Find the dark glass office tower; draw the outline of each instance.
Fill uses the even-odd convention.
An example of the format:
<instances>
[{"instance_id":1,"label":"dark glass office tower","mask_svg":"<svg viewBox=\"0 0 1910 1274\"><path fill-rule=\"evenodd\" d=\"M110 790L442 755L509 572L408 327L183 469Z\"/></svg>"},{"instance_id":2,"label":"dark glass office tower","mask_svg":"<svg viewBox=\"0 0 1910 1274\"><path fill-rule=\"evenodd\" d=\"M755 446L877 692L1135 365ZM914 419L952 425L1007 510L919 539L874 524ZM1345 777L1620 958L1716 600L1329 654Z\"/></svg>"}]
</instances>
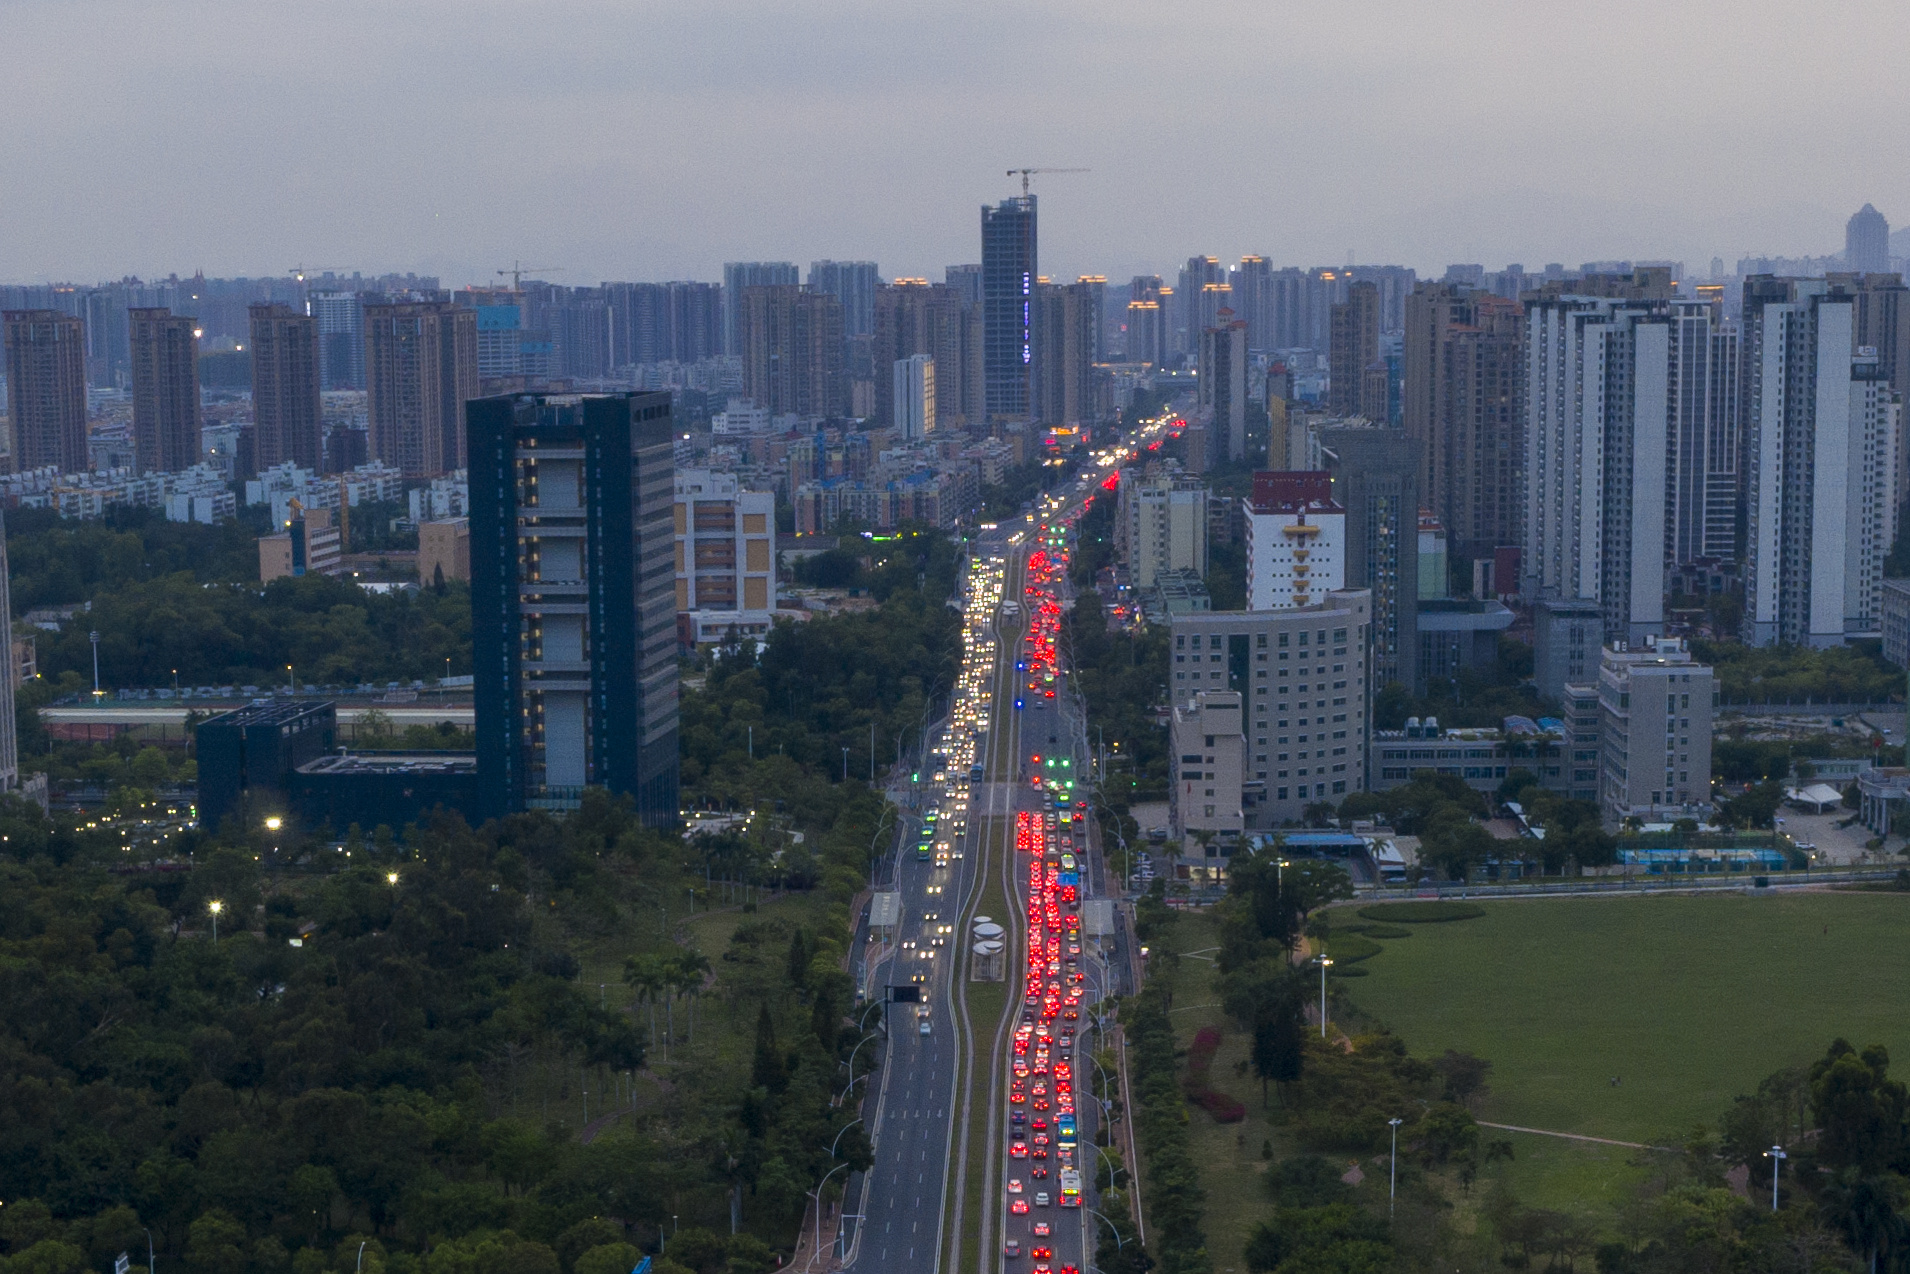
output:
<instances>
[{"instance_id":1,"label":"dark glass office tower","mask_svg":"<svg viewBox=\"0 0 1910 1274\"><path fill-rule=\"evenodd\" d=\"M1032 194L1006 199L997 207L982 206L981 212L986 410L990 419L1027 420L1033 408L1033 308L1035 283L1038 275L1036 201Z\"/></svg>"},{"instance_id":2,"label":"dark glass office tower","mask_svg":"<svg viewBox=\"0 0 1910 1274\"><path fill-rule=\"evenodd\" d=\"M470 473L471 573L479 774L485 817L525 809L575 809L588 785L634 797L641 819L656 827L678 819L678 693L675 654L672 423L670 394L654 392L596 396L514 395L478 399L466 404Z\"/></svg>"}]
</instances>

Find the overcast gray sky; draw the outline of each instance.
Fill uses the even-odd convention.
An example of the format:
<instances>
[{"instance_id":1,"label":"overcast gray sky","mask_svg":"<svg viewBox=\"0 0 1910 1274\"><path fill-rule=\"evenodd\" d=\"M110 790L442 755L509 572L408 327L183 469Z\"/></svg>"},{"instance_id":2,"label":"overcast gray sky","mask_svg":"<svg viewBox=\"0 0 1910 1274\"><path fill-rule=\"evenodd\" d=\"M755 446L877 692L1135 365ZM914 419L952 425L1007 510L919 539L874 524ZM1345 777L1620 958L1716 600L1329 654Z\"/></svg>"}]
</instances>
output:
<instances>
[{"instance_id":1,"label":"overcast gray sky","mask_svg":"<svg viewBox=\"0 0 1910 1274\"><path fill-rule=\"evenodd\" d=\"M1046 273L1166 271L1188 255L1261 253L1282 264L1507 262L1676 257L1703 271L1713 255L1839 252L1845 218L1868 199L1897 224L1910 223L1910 169L1903 161L1910 7L1885 1L1682 3L1678 0L1307 0L889 0L885 3L310 0L306 3L0 0L5 126L0 128L0 280L26 281L188 273L272 275L295 265L430 271L462 285L520 258L562 282L716 276L726 259L874 258L888 277L978 259L978 206L1014 191L1010 165L1082 166L1092 173L1036 178Z\"/></svg>"}]
</instances>

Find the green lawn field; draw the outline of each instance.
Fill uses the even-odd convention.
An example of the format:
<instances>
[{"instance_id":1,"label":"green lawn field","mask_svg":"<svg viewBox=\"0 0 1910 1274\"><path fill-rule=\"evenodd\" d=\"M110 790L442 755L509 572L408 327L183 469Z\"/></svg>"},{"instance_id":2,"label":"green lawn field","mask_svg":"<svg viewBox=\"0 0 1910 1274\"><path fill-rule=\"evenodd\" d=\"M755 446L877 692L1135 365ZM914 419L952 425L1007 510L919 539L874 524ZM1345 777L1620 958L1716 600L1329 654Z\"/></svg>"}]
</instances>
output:
<instances>
[{"instance_id":1,"label":"green lawn field","mask_svg":"<svg viewBox=\"0 0 1910 1274\"><path fill-rule=\"evenodd\" d=\"M1910 895L1825 892L1776 896L1684 896L1483 901L1484 917L1459 922L1411 925L1412 936L1382 941L1383 950L1363 963L1369 974L1342 984L1357 1007L1396 1031L1416 1056L1431 1057L1453 1047L1492 1060L1491 1091L1479 1110L1484 1120L1653 1144L1676 1144L1695 1123L1714 1124L1733 1099L1776 1069L1820 1056L1833 1037L1887 1045L1905 1075L1910 1069ZM1354 906L1332 912L1339 924L1356 923Z\"/></svg>"}]
</instances>

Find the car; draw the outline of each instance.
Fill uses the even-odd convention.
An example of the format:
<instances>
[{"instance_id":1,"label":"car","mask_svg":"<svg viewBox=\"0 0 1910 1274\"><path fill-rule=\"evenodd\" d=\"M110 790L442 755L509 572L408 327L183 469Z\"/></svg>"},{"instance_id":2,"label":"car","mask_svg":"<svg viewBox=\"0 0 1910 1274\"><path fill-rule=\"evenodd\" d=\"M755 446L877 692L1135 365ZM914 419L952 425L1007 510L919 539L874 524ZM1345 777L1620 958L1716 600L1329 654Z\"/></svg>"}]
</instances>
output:
<instances>
[{"instance_id":1,"label":"car","mask_svg":"<svg viewBox=\"0 0 1910 1274\"><path fill-rule=\"evenodd\" d=\"M1046 1179L1049 1173L1048 1167L1041 1163L1037 1162L1030 1165L1030 1178L1039 1179Z\"/></svg>"},{"instance_id":2,"label":"car","mask_svg":"<svg viewBox=\"0 0 1910 1274\"><path fill-rule=\"evenodd\" d=\"M1009 1153L1011 1158L1024 1159L1028 1157L1029 1153L1028 1147L1024 1142L1017 1141L1010 1144ZM1045 1158L1046 1152L1045 1147L1041 1153Z\"/></svg>"},{"instance_id":3,"label":"car","mask_svg":"<svg viewBox=\"0 0 1910 1274\"><path fill-rule=\"evenodd\" d=\"M1029 1211L1029 1204L1025 1198L1018 1197L1010 1201L1010 1212L1014 1215L1026 1215Z\"/></svg>"},{"instance_id":4,"label":"car","mask_svg":"<svg viewBox=\"0 0 1910 1274\"><path fill-rule=\"evenodd\" d=\"M932 1035L931 1020L925 1017L919 1020L918 1027L918 1033L922 1036L927 1036Z\"/></svg>"},{"instance_id":5,"label":"car","mask_svg":"<svg viewBox=\"0 0 1910 1274\"><path fill-rule=\"evenodd\" d=\"M1050 1205L1050 1196L1045 1192L1036 1192L1034 1200L1035 1207L1046 1207Z\"/></svg>"},{"instance_id":6,"label":"car","mask_svg":"<svg viewBox=\"0 0 1910 1274\"><path fill-rule=\"evenodd\" d=\"M1051 1248L1045 1245L1031 1248L1029 1255L1031 1259L1038 1260L1050 1260L1053 1256L1053 1252Z\"/></svg>"},{"instance_id":7,"label":"car","mask_svg":"<svg viewBox=\"0 0 1910 1274\"><path fill-rule=\"evenodd\" d=\"M1014 1125L1022 1125L1026 1123L1027 1115L1021 1111L1015 1111L1011 1113L1011 1123Z\"/></svg>"},{"instance_id":8,"label":"car","mask_svg":"<svg viewBox=\"0 0 1910 1274\"><path fill-rule=\"evenodd\" d=\"M1018 1239L1010 1238L1004 1242L1004 1256L1009 1257L1018 1257L1021 1253L1020 1243Z\"/></svg>"},{"instance_id":9,"label":"car","mask_svg":"<svg viewBox=\"0 0 1910 1274\"><path fill-rule=\"evenodd\" d=\"M1033 1223L1032 1232L1035 1237L1049 1237L1051 1234L1051 1228L1050 1224L1044 1220Z\"/></svg>"},{"instance_id":10,"label":"car","mask_svg":"<svg viewBox=\"0 0 1910 1274\"><path fill-rule=\"evenodd\" d=\"M1007 1192L1011 1194L1018 1194L1023 1193L1023 1184L1019 1178L1010 1178L1007 1183Z\"/></svg>"}]
</instances>

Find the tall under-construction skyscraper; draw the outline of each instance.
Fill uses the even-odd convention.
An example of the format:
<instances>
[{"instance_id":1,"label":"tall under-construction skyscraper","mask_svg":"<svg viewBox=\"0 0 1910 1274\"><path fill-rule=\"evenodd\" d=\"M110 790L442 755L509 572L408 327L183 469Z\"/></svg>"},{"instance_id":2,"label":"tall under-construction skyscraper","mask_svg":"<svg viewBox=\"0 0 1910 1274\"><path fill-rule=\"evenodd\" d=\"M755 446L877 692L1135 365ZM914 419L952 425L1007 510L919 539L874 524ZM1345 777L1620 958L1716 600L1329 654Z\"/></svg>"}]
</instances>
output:
<instances>
[{"instance_id":1,"label":"tall under-construction skyscraper","mask_svg":"<svg viewBox=\"0 0 1910 1274\"><path fill-rule=\"evenodd\" d=\"M1027 420L1034 407L1034 294L1038 273L1036 196L1024 195L1003 200L999 206L981 208L984 351L987 414L991 419Z\"/></svg>"}]
</instances>

